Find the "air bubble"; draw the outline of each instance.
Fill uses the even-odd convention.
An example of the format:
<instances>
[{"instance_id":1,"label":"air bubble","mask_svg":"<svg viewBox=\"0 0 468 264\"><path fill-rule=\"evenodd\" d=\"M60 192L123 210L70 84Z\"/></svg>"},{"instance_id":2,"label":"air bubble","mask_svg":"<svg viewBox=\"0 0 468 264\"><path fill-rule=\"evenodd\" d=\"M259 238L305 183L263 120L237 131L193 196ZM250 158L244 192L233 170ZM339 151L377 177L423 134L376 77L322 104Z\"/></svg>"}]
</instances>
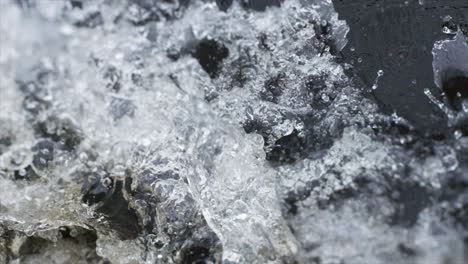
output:
<instances>
[{"instance_id":1,"label":"air bubble","mask_svg":"<svg viewBox=\"0 0 468 264\"><path fill-rule=\"evenodd\" d=\"M321 95L322 100L325 102L329 102L330 100L329 96L324 93Z\"/></svg>"},{"instance_id":2,"label":"air bubble","mask_svg":"<svg viewBox=\"0 0 468 264\"><path fill-rule=\"evenodd\" d=\"M25 177L27 175L27 171L24 169L20 169L18 172L20 176Z\"/></svg>"}]
</instances>

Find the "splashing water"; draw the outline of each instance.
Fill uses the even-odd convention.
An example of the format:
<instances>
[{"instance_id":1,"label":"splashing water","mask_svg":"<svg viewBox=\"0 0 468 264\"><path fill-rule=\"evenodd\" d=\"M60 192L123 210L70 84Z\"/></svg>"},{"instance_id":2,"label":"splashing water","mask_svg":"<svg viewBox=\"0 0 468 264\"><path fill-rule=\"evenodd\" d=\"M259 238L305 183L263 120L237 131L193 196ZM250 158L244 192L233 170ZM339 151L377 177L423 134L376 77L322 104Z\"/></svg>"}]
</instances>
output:
<instances>
[{"instance_id":1,"label":"splashing water","mask_svg":"<svg viewBox=\"0 0 468 264\"><path fill-rule=\"evenodd\" d=\"M280 1L257 13L242 1L235 2L223 12L219 1L174 2L120 1L51 1L2 1L0 31L0 250L0 262L51 263L274 263L335 263L345 260L351 263L438 263L442 260L463 263L463 243L456 224L439 220L445 207L427 197L436 193L447 193L444 176L459 177L467 168L462 159L465 149L457 147L464 137L443 144L435 143L427 154L412 131L395 135L393 131L406 129L404 119L397 122L385 115L355 87L334 55L346 45L347 26L334 11L331 1ZM379 70L376 82L384 73Z\"/></svg>"}]
</instances>

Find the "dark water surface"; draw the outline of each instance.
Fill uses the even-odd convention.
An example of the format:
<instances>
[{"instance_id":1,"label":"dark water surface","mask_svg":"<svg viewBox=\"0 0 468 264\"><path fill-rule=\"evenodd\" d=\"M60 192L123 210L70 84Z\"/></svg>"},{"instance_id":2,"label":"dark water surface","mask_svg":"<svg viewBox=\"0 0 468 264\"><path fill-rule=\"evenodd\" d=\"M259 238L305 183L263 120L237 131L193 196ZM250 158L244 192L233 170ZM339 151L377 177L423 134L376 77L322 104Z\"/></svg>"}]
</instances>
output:
<instances>
[{"instance_id":1,"label":"dark water surface","mask_svg":"<svg viewBox=\"0 0 468 264\"><path fill-rule=\"evenodd\" d=\"M340 18L346 20L350 28L348 36L348 44L343 51L344 60L354 66L353 74L368 87L382 107L383 111L390 112L395 111L412 123L419 132L430 135L447 133L446 117L439 108L429 101L423 91L426 87L439 99L441 91L434 83L432 63L433 57L431 52L435 41L453 38L458 26L466 33L468 32L468 0L340 0L333 0L334 4ZM377 88L372 91L371 87L375 84L379 69L383 71L383 75L378 79Z\"/></svg>"}]
</instances>

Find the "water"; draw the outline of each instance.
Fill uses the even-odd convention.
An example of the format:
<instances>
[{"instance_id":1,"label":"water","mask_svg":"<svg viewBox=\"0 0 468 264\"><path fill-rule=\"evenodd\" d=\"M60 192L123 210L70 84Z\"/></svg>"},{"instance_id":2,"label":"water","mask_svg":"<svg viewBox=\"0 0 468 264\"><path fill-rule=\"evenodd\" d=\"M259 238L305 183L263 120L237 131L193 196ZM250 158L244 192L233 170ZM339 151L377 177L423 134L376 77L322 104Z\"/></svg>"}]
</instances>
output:
<instances>
[{"instance_id":1,"label":"water","mask_svg":"<svg viewBox=\"0 0 468 264\"><path fill-rule=\"evenodd\" d=\"M375 69L381 69L386 73L379 81L378 89L372 93L383 110L389 112L395 111L410 121L423 134L439 134L448 132L444 113L431 103L424 94L423 89L428 88L438 99L440 90L434 83L431 64L433 59L431 52L434 42L452 38L459 28L468 33L467 23L468 19L466 1L405 1L401 0L383 1L362 1L333 1L340 18L346 20L350 28L348 36L349 44L343 51L344 60L354 65L353 75L364 85L370 88L375 84ZM358 58L362 59L362 63L353 63ZM412 84L412 80L417 80L416 84Z\"/></svg>"},{"instance_id":2,"label":"water","mask_svg":"<svg viewBox=\"0 0 468 264\"><path fill-rule=\"evenodd\" d=\"M387 116L366 93L366 87L354 82L339 54L348 44L349 21L340 20L331 1L189 1L68 2L52 1L21 1L2 3L0 75L0 263L104 263L339 263L464 263L465 215L463 189L468 164L466 136L460 128L444 138L426 138L417 133L418 123L397 112ZM385 89L384 80L390 75L385 67L374 67L369 73L378 85L375 93ZM353 44L356 54L365 47Z\"/></svg>"}]
</instances>

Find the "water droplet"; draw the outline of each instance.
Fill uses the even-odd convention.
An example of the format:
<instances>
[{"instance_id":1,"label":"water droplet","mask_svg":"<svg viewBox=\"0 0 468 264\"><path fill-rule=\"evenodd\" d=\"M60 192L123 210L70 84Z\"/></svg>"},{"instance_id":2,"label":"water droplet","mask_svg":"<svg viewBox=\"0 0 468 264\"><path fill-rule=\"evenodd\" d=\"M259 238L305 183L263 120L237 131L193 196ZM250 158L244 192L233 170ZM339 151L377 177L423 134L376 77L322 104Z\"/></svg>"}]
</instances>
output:
<instances>
[{"instance_id":1,"label":"water droplet","mask_svg":"<svg viewBox=\"0 0 468 264\"><path fill-rule=\"evenodd\" d=\"M104 178L103 177L102 181L101 181L104 186L108 188L111 186L112 182L112 180L108 177Z\"/></svg>"},{"instance_id":2,"label":"water droplet","mask_svg":"<svg viewBox=\"0 0 468 264\"><path fill-rule=\"evenodd\" d=\"M49 134L54 134L55 130L56 132L57 127L55 123L56 122L46 122L46 132Z\"/></svg>"},{"instance_id":3,"label":"water droplet","mask_svg":"<svg viewBox=\"0 0 468 264\"><path fill-rule=\"evenodd\" d=\"M300 131L304 129L304 123L302 122L298 122L295 127L295 129Z\"/></svg>"},{"instance_id":4,"label":"water droplet","mask_svg":"<svg viewBox=\"0 0 468 264\"><path fill-rule=\"evenodd\" d=\"M330 100L331 99L327 96L329 95L323 94L322 93L321 97L324 102L329 102Z\"/></svg>"},{"instance_id":5,"label":"water droplet","mask_svg":"<svg viewBox=\"0 0 468 264\"><path fill-rule=\"evenodd\" d=\"M20 169L18 173L19 173L20 176L25 177L27 173L25 169Z\"/></svg>"},{"instance_id":6,"label":"water droplet","mask_svg":"<svg viewBox=\"0 0 468 264\"><path fill-rule=\"evenodd\" d=\"M463 112L468 113L468 99L464 99L461 104L462 106Z\"/></svg>"},{"instance_id":7,"label":"water droplet","mask_svg":"<svg viewBox=\"0 0 468 264\"><path fill-rule=\"evenodd\" d=\"M384 75L384 71L380 69L381 70L378 70L376 78L373 85L372 86L372 90L376 90L378 86L379 79Z\"/></svg>"},{"instance_id":8,"label":"water droplet","mask_svg":"<svg viewBox=\"0 0 468 264\"><path fill-rule=\"evenodd\" d=\"M79 155L79 159L82 161L87 161L88 160L88 156L85 152L81 152Z\"/></svg>"},{"instance_id":9,"label":"water droplet","mask_svg":"<svg viewBox=\"0 0 468 264\"><path fill-rule=\"evenodd\" d=\"M115 54L115 59L120 60L122 60L124 58L124 54L120 52L119 52Z\"/></svg>"},{"instance_id":10,"label":"water droplet","mask_svg":"<svg viewBox=\"0 0 468 264\"><path fill-rule=\"evenodd\" d=\"M453 119L454 115L453 111L451 110L447 107L440 101L432 95L431 91L427 88L424 88L424 94L428 97L431 102L435 104L446 114L449 119Z\"/></svg>"}]
</instances>

